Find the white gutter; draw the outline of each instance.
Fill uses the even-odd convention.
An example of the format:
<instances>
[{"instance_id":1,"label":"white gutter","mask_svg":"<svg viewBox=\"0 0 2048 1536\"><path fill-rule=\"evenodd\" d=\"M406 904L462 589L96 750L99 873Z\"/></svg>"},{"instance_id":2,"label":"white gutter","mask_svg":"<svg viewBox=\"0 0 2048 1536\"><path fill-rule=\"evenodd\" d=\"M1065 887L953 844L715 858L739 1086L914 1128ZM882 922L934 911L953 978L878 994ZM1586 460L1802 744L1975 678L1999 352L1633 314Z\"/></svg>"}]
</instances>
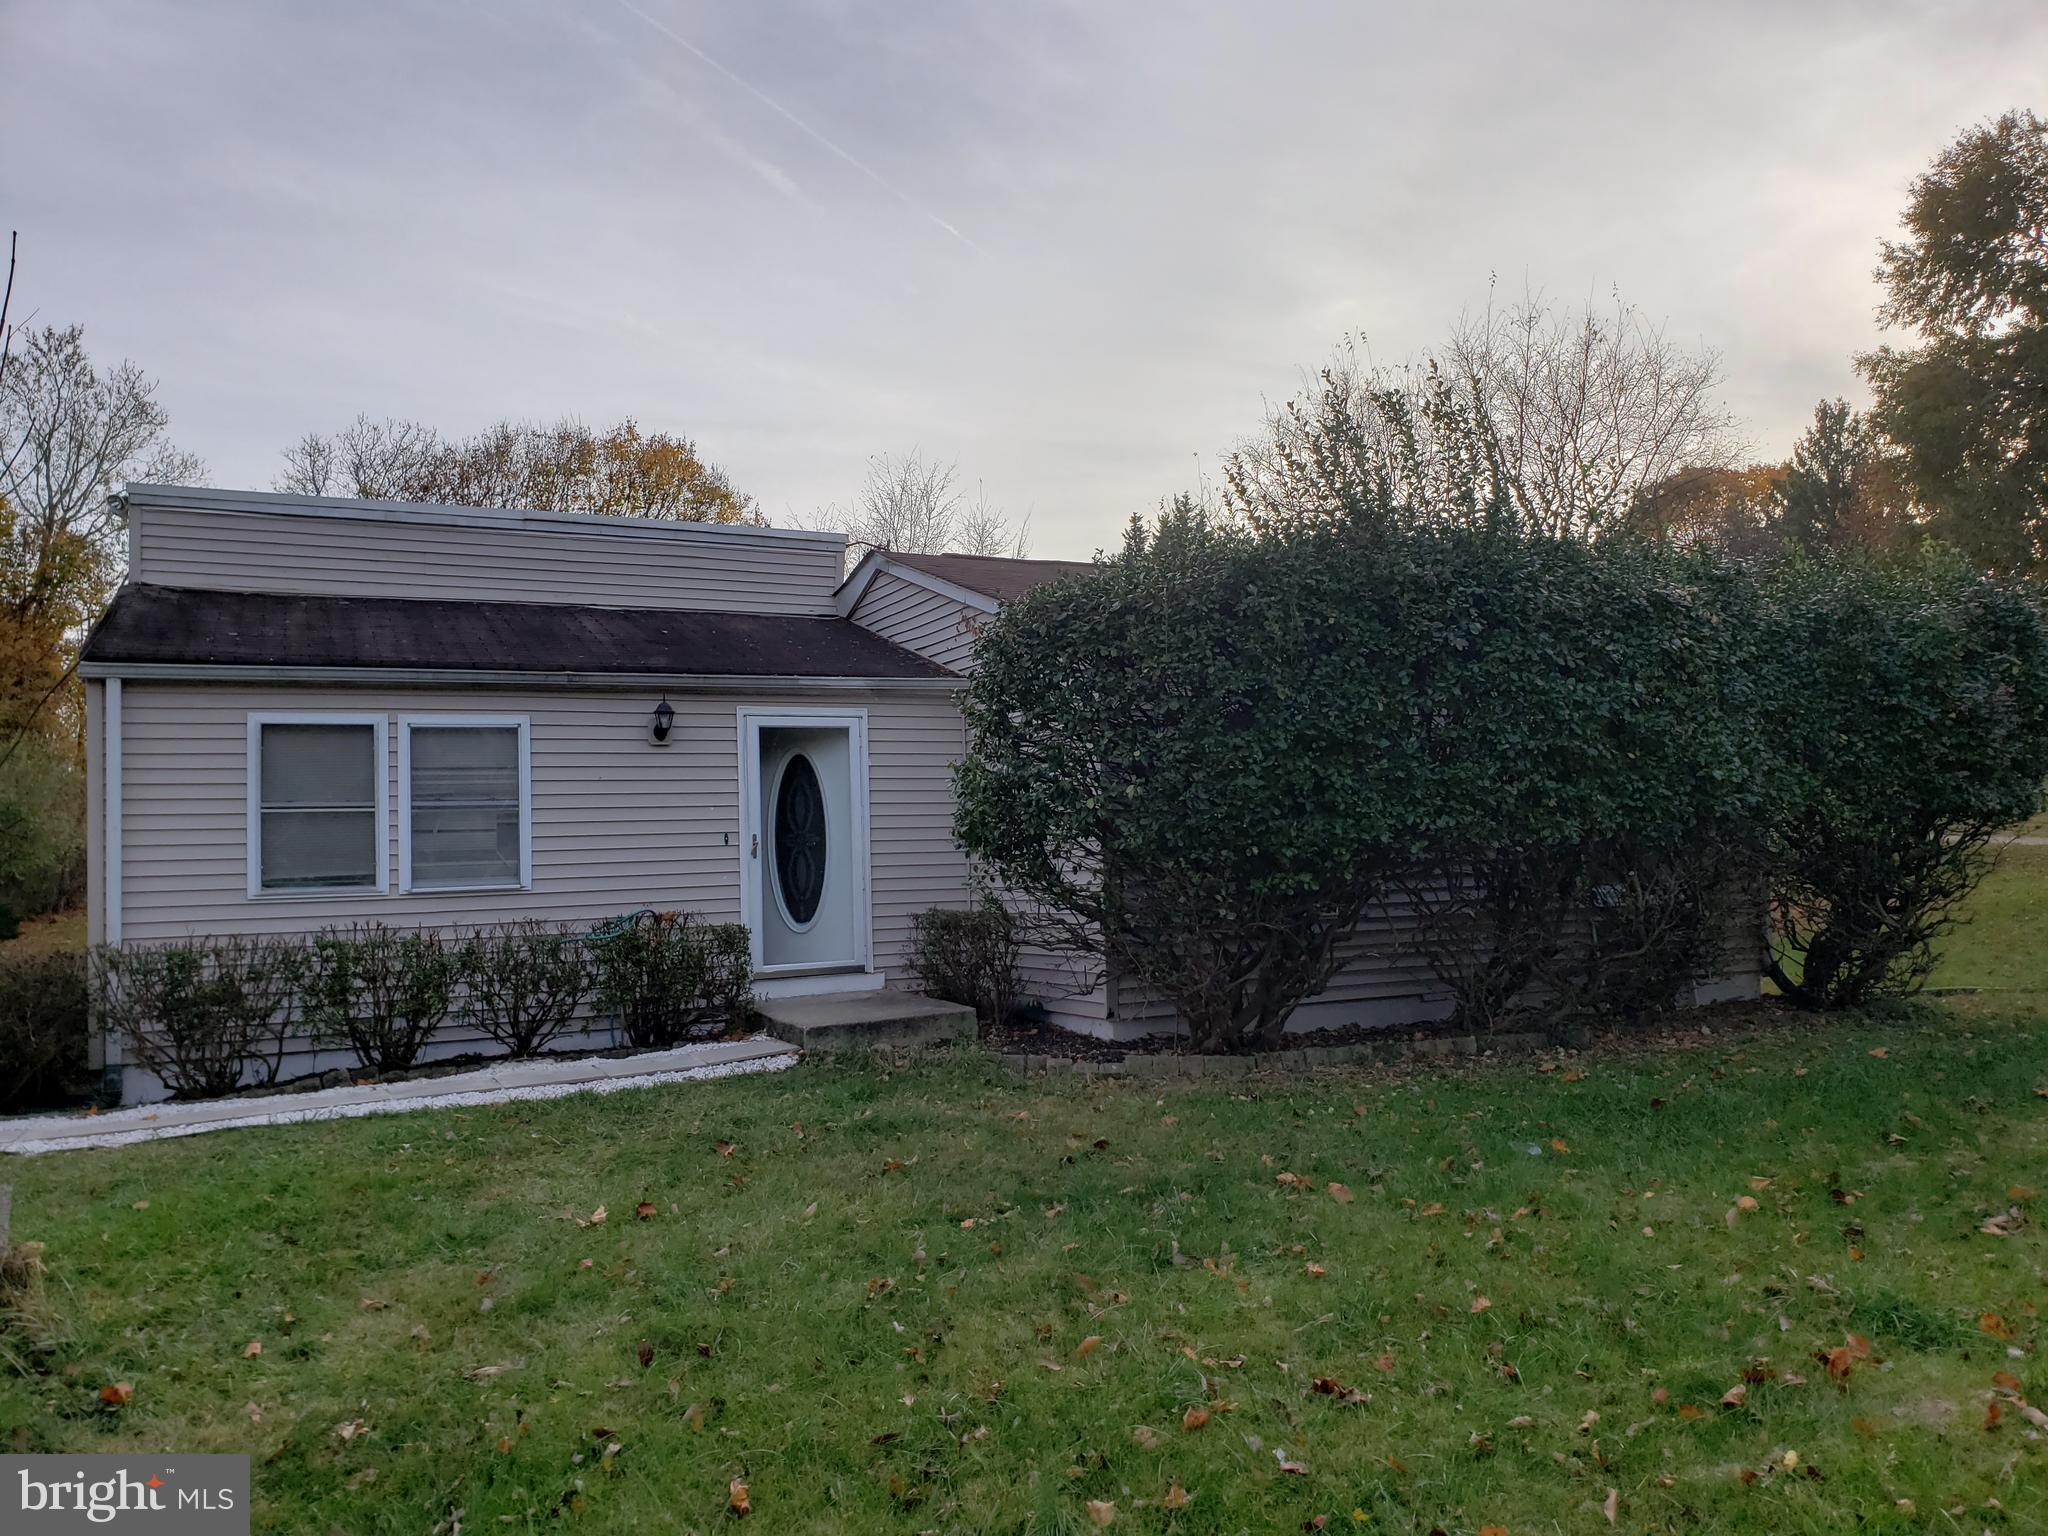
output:
<instances>
[{"instance_id":1,"label":"white gutter","mask_svg":"<svg viewBox=\"0 0 2048 1536\"><path fill-rule=\"evenodd\" d=\"M107 680L110 731L118 721L119 680L178 682L575 689L589 691L665 690L680 693L831 693L957 692L969 684L965 677L881 677L762 675L623 674L610 672L530 671L394 667L341 667L167 663L84 662L77 669L81 677ZM109 765L118 765L117 747L108 756Z\"/></svg>"},{"instance_id":2,"label":"white gutter","mask_svg":"<svg viewBox=\"0 0 2048 1536\"><path fill-rule=\"evenodd\" d=\"M102 754L104 875L103 879L104 943L118 946L122 941L122 787L123 773L122 744L122 679L112 675L105 680Z\"/></svg>"}]
</instances>

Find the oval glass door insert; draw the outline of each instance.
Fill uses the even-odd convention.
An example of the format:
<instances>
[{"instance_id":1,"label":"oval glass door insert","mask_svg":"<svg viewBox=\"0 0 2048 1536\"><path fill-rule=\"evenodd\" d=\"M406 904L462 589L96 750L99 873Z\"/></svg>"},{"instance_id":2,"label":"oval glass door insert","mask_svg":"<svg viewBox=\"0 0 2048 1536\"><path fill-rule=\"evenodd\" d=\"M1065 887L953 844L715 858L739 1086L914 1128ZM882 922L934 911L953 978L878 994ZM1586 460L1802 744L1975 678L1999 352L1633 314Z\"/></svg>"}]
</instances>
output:
<instances>
[{"instance_id":1,"label":"oval glass door insert","mask_svg":"<svg viewBox=\"0 0 2048 1536\"><path fill-rule=\"evenodd\" d=\"M791 924L801 927L814 920L823 894L826 871L827 843L823 798L818 777L809 757L800 753L790 757L780 777L774 810L774 862L780 899Z\"/></svg>"}]
</instances>

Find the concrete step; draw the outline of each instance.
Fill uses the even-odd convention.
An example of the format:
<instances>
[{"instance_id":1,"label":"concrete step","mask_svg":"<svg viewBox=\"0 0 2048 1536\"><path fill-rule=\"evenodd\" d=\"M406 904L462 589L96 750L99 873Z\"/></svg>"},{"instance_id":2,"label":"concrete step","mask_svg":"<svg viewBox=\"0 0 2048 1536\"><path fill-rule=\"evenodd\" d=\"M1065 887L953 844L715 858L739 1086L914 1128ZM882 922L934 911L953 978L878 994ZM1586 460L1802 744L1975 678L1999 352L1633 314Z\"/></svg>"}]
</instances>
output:
<instances>
[{"instance_id":1,"label":"concrete step","mask_svg":"<svg viewBox=\"0 0 2048 1536\"><path fill-rule=\"evenodd\" d=\"M974 1009L905 991L879 989L756 1001L756 1010L768 1034L804 1050L824 1052L882 1047L915 1048L955 1041L973 1040L977 1034Z\"/></svg>"}]
</instances>

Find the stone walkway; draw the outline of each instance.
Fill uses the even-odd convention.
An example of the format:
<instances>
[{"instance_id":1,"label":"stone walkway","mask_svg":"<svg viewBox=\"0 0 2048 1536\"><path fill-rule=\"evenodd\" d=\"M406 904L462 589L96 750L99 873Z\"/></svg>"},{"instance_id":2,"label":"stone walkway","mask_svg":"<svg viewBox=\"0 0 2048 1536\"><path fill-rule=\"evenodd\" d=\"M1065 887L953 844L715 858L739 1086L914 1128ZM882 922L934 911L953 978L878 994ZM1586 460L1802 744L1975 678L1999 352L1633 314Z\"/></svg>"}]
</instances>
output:
<instances>
[{"instance_id":1,"label":"stone walkway","mask_svg":"<svg viewBox=\"0 0 2048 1536\"><path fill-rule=\"evenodd\" d=\"M740 1041L703 1043L625 1057L565 1056L503 1062L465 1072L391 1083L189 1103L141 1105L98 1114L44 1115L0 1120L0 1153L26 1154L111 1147L220 1130L361 1117L432 1108L479 1106L595 1093L785 1069L799 1058L785 1043L763 1035Z\"/></svg>"}]
</instances>

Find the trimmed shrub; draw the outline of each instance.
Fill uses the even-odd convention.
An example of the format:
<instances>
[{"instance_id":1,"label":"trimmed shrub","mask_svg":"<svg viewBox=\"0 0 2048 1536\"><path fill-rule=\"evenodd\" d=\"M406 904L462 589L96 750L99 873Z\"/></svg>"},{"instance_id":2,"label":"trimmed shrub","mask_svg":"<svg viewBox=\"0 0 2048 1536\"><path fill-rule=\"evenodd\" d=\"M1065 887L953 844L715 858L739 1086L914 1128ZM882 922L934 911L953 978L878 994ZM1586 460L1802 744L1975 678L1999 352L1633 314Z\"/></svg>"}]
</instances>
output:
<instances>
[{"instance_id":1,"label":"trimmed shrub","mask_svg":"<svg viewBox=\"0 0 2048 1536\"><path fill-rule=\"evenodd\" d=\"M0 950L0 1114L72 1103L89 1096L91 1074L88 1063L89 1005L87 958L72 950L21 956Z\"/></svg>"},{"instance_id":2,"label":"trimmed shrub","mask_svg":"<svg viewBox=\"0 0 2048 1536\"><path fill-rule=\"evenodd\" d=\"M250 1082L273 1083L280 1072L284 1042L307 974L307 950L296 938L230 937L170 945L99 948L93 952L94 1000L102 1027L120 1038L130 1059L156 1074L176 1098L202 1098L230 1093Z\"/></svg>"},{"instance_id":3,"label":"trimmed shrub","mask_svg":"<svg viewBox=\"0 0 2048 1536\"><path fill-rule=\"evenodd\" d=\"M614 1017L627 1042L642 1048L674 1046L698 1034L743 1026L752 1008L750 935L743 924L709 924L690 913L662 913L593 943L597 994L601 1006Z\"/></svg>"},{"instance_id":4,"label":"trimmed shrub","mask_svg":"<svg viewBox=\"0 0 2048 1536\"><path fill-rule=\"evenodd\" d=\"M567 1029L592 985L591 964L580 937L531 918L473 932L459 941L454 952L455 972L462 994L460 1016L515 1057L535 1057Z\"/></svg>"},{"instance_id":5,"label":"trimmed shrub","mask_svg":"<svg viewBox=\"0 0 2048 1536\"><path fill-rule=\"evenodd\" d=\"M1021 988L1018 966L1021 943L1018 918L996 898L986 895L967 910L934 908L913 916L909 968L926 994L974 1008L983 1024L993 1026L1006 1022L1015 1010Z\"/></svg>"},{"instance_id":6,"label":"trimmed shrub","mask_svg":"<svg viewBox=\"0 0 2048 1536\"><path fill-rule=\"evenodd\" d=\"M973 744L959 775L961 840L1028 907L1066 917L1048 926L1067 946L1092 946L1170 999L1197 1050L1272 1048L1294 1008L1323 989L1339 961L1338 942L1395 898L1416 950L1452 994L1461 1027L1481 1028L1588 991L1593 957L1583 940L1597 888L1654 868L1694 842L1729 843L1762 798L1769 762L1754 751L1761 714L1739 679L1758 645L1754 585L1710 557L1625 545L1595 547L1492 529L1337 517L1225 525L1181 505L1088 579L1045 588L1009 605L985 634L967 708Z\"/></svg>"},{"instance_id":7,"label":"trimmed shrub","mask_svg":"<svg viewBox=\"0 0 2048 1536\"><path fill-rule=\"evenodd\" d=\"M1800 687L1783 716L1778 743L1791 785L1767 815L1771 880L1772 951L1768 971L1782 992L1808 1007L1839 1007L1918 990L1933 967L1933 942L1955 922L1956 907L1987 871L1993 834L2039 810L2048 769L2048 623L2036 597L1978 575L1954 552L1932 545L1911 559L1879 564L1849 558L1788 564L1774 579L1780 649L1798 660Z\"/></svg>"},{"instance_id":8,"label":"trimmed shrub","mask_svg":"<svg viewBox=\"0 0 2048 1536\"><path fill-rule=\"evenodd\" d=\"M1385 888L1425 761L1413 748L1414 669L1423 659L1392 642L1408 612L1400 551L1383 567L1361 557L1361 542L1342 526L1319 525L1265 538L1213 521L1182 502L1153 531L1134 524L1122 554L1084 577L1051 584L1007 605L978 643L978 668L965 703L973 744L959 771L957 830L963 844L1032 915L1032 938L1057 948L1099 949L1116 970L1143 979L1171 1000L1196 1050L1215 1051L1273 1045L1295 1005L1324 987L1337 962L1335 946Z\"/></svg>"},{"instance_id":9,"label":"trimmed shrub","mask_svg":"<svg viewBox=\"0 0 2048 1536\"><path fill-rule=\"evenodd\" d=\"M455 964L447 944L435 932L400 932L377 922L321 932L313 941L307 1016L317 1042L325 1047L346 1046L372 1074L407 1071L451 1010Z\"/></svg>"}]
</instances>

